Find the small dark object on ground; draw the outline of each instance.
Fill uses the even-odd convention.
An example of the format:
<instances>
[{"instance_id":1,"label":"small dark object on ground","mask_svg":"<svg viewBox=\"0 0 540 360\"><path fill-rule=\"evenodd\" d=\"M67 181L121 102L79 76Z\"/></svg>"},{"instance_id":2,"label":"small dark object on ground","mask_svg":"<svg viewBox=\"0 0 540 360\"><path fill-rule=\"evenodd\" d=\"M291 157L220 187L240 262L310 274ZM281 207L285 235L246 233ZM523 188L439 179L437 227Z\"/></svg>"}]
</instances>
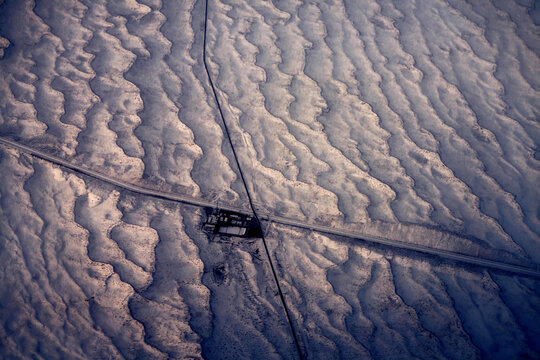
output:
<instances>
[{"instance_id":1,"label":"small dark object on ground","mask_svg":"<svg viewBox=\"0 0 540 360\"><path fill-rule=\"evenodd\" d=\"M210 233L215 234L247 238L261 237L262 233L259 221L253 216L235 212L214 208L216 209L207 209L207 219L203 226L203 230Z\"/></svg>"},{"instance_id":2,"label":"small dark object on ground","mask_svg":"<svg viewBox=\"0 0 540 360\"><path fill-rule=\"evenodd\" d=\"M224 264L218 264L220 265L216 265L213 269L213 275L214 281L218 284L222 284L226 282L228 278L228 267Z\"/></svg>"}]
</instances>

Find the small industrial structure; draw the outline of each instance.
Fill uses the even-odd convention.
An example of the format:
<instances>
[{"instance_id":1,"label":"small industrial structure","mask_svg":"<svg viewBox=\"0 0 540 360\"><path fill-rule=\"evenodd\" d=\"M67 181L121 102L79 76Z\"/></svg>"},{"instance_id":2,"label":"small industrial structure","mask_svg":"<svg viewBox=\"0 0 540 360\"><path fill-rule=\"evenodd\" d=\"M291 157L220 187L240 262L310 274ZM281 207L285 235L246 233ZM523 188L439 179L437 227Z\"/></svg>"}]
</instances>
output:
<instances>
[{"instance_id":1,"label":"small industrial structure","mask_svg":"<svg viewBox=\"0 0 540 360\"><path fill-rule=\"evenodd\" d=\"M248 215L216 208L207 212L208 216L206 221L203 226L203 230L209 233L221 235L240 237L244 238L261 237L262 234L259 222L255 217Z\"/></svg>"}]
</instances>

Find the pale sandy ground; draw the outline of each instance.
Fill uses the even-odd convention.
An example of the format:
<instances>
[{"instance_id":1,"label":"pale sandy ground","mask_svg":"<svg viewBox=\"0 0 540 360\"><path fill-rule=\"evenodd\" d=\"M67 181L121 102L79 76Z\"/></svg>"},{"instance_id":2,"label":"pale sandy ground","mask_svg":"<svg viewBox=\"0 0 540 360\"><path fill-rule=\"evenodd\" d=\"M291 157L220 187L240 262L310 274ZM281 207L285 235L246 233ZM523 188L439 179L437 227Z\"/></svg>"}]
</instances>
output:
<instances>
[{"instance_id":1,"label":"pale sandy ground","mask_svg":"<svg viewBox=\"0 0 540 360\"><path fill-rule=\"evenodd\" d=\"M1 279L0 309L2 352L4 358L201 358L295 358L295 351L261 242L254 240L208 238L199 228L204 216L199 208L154 199L121 191L95 180L64 171L48 163L2 147L0 161L3 180L0 185ZM539 352L540 295L538 280L444 263L432 258L365 245L352 240L338 239L273 225L267 227L267 238L304 351L312 358L377 358L436 358L467 359L484 357L505 359L535 357Z\"/></svg>"},{"instance_id":2,"label":"pale sandy ground","mask_svg":"<svg viewBox=\"0 0 540 360\"><path fill-rule=\"evenodd\" d=\"M255 205L262 212L468 253L540 265L540 125L540 8L531 1L292 1L210 1L207 50L209 65ZM200 209L136 195L0 146L0 356L4 358L295 358L295 349L260 240L210 239L198 229L204 217ZM204 10L203 1L56 1L0 0L0 135L127 182L248 209L247 200L202 61ZM485 271L272 224L267 237L303 349L309 358L392 358L511 359L540 357L540 289L538 280Z\"/></svg>"}]
</instances>

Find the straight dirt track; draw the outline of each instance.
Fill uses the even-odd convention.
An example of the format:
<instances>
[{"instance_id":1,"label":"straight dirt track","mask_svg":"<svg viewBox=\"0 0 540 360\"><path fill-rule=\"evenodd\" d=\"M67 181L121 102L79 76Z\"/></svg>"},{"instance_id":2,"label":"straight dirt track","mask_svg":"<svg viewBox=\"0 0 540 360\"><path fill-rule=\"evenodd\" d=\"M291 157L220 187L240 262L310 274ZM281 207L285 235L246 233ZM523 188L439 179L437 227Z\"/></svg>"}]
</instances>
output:
<instances>
[{"instance_id":1,"label":"straight dirt track","mask_svg":"<svg viewBox=\"0 0 540 360\"><path fill-rule=\"evenodd\" d=\"M462 254L441 249L431 248L426 246L354 232L305 222L294 219L270 215L261 215L260 220L319 232L331 235L335 235L401 249L412 250L420 253L438 256L445 259L487 268L501 270L517 274L536 277L540 277L540 270L532 268ZM178 202L200 207L207 207L214 208L218 204L182 195L158 191L121 181L82 166L73 164L67 161L5 138L0 137L0 143L4 145L32 155L36 157L100 180L133 192L166 200ZM248 215L254 215L245 209L233 207L220 203L218 208Z\"/></svg>"}]
</instances>

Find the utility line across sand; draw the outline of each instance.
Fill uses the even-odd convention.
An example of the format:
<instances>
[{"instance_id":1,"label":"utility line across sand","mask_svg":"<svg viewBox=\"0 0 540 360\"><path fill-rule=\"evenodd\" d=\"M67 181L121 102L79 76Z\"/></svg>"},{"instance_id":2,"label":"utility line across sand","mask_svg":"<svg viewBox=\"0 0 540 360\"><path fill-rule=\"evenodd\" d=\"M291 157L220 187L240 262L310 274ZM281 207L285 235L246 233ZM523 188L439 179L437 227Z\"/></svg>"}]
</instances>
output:
<instances>
[{"instance_id":1,"label":"utility line across sand","mask_svg":"<svg viewBox=\"0 0 540 360\"><path fill-rule=\"evenodd\" d=\"M231 136L229 129L222 110L220 102L218 98L216 89L213 82L208 66L208 62L206 49L207 45L208 1L209 0L205 0L205 7L204 36L203 39L203 57L204 67L208 77L219 113L224 126L225 131L232 150L237 167L247 195L251 209L261 228L261 237L267 257L273 276L284 310L293 338L300 359L303 359L303 355L293 322L277 275L262 227L262 225L255 207L247 184Z\"/></svg>"},{"instance_id":2,"label":"utility line across sand","mask_svg":"<svg viewBox=\"0 0 540 360\"><path fill-rule=\"evenodd\" d=\"M410 250L425 254L434 255L442 258L486 268L501 270L517 274L536 277L540 277L540 270L535 268L506 263L501 261L490 260L441 249L433 248L427 246L411 243L340 229L305 222L300 220L270 215L260 215L259 221L268 221L280 224L319 232L387 246L395 248ZM11 140L0 137L0 144L13 148L41 159L103 181L130 191L166 200L178 202L200 207L216 208L217 204L215 203L182 195L158 191L125 182L75 164ZM254 215L242 208L233 207L220 203L218 208L247 215Z\"/></svg>"}]
</instances>

